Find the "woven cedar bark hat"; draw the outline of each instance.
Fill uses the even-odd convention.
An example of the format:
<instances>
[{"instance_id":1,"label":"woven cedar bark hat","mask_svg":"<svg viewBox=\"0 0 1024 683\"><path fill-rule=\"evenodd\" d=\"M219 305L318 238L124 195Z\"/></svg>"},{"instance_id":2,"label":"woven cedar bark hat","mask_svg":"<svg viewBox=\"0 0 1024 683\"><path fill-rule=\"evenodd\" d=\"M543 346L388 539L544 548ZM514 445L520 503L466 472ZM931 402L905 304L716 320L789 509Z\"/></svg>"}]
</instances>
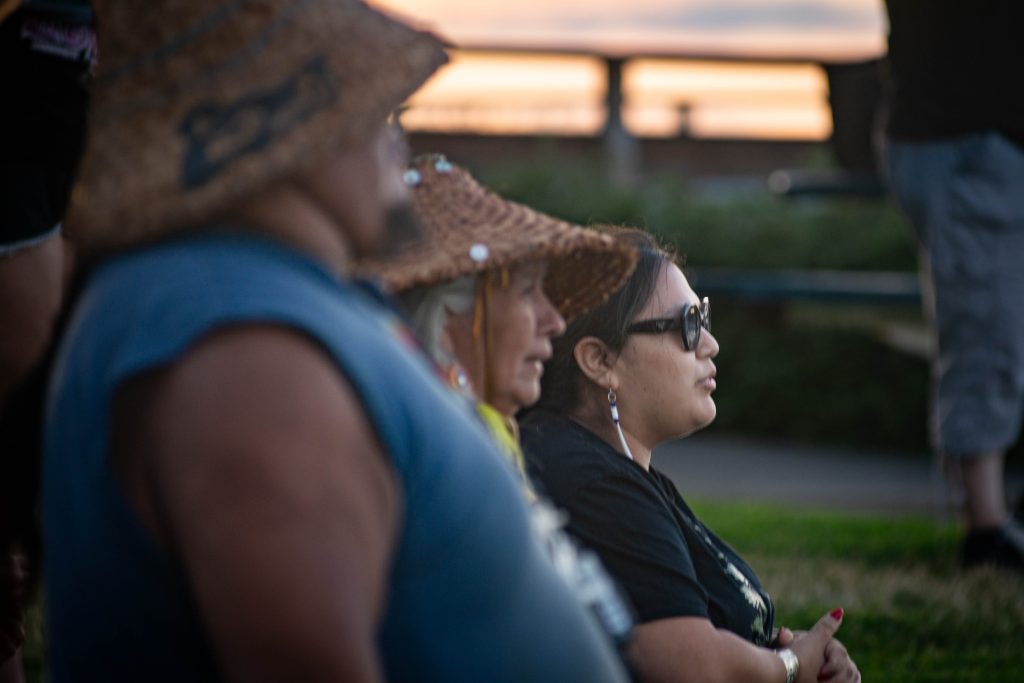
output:
<instances>
[{"instance_id":1,"label":"woven cedar bark hat","mask_svg":"<svg viewBox=\"0 0 1024 683\"><path fill-rule=\"evenodd\" d=\"M424 244L412 245L386 261L368 265L367 269L393 291L400 292L414 287L431 285L493 269L507 268L529 260L545 260L548 264L544 288L548 297L564 317L571 318L601 303L624 283L635 267L637 255L632 248L596 231L573 225L498 196L475 181L470 174L439 155L428 155L415 160L405 174L406 183L412 188L414 207L424 229Z\"/></svg>"},{"instance_id":2,"label":"woven cedar bark hat","mask_svg":"<svg viewBox=\"0 0 1024 683\"><path fill-rule=\"evenodd\" d=\"M119 247L142 242L198 226L243 197L373 133L378 125L447 58L438 40L376 12L354 0L102 0L97 3L100 63L90 116L87 147L67 223L70 236L86 249Z\"/></svg>"}]
</instances>

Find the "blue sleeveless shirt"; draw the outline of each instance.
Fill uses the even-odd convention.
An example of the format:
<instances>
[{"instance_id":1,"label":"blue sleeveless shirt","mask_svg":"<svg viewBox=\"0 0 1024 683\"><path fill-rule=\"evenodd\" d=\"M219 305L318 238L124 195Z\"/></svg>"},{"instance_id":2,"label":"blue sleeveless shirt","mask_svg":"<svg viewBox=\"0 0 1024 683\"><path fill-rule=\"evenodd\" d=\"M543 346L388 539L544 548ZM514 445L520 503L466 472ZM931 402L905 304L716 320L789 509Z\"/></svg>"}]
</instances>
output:
<instances>
[{"instance_id":1,"label":"blue sleeveless shirt","mask_svg":"<svg viewBox=\"0 0 1024 683\"><path fill-rule=\"evenodd\" d=\"M389 576L387 606L378 636L380 655L389 681L614 681L623 675L609 644L549 564L531 530L517 480L467 406L439 384L425 360L403 347L401 324L358 288L340 281L305 256L263 239L207 234L115 257L94 274L70 324L53 377L47 415L44 469L44 519L51 668L53 681L219 681L218 665L180 562L155 543L135 514L110 468L108 431L112 398L120 385L135 375L175 363L202 337L225 325L273 323L299 330L324 348L353 388L396 471L404 500L398 541Z\"/></svg>"}]
</instances>

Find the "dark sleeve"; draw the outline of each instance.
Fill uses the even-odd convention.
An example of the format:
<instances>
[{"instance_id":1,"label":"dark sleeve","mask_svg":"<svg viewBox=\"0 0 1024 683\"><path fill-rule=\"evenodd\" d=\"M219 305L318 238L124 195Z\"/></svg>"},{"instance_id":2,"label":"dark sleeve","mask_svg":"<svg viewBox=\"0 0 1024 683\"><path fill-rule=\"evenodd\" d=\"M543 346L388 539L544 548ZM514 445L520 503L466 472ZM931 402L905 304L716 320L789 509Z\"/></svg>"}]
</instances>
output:
<instances>
[{"instance_id":1,"label":"dark sleeve","mask_svg":"<svg viewBox=\"0 0 1024 683\"><path fill-rule=\"evenodd\" d=\"M37 12L23 6L0 22L0 89L3 94L3 126L0 130L0 239L0 245L16 245L46 236L53 231L64 216L81 154L84 150L89 94L89 62L83 58L59 56L61 49L76 49L85 40L68 37L90 29L74 26L76 16L86 25L92 17L87 2L70 0L55 2L34 2ZM43 26L36 30L54 37L46 49L31 47L36 39L29 40L22 35L30 23L42 22Z\"/></svg>"},{"instance_id":2,"label":"dark sleeve","mask_svg":"<svg viewBox=\"0 0 1024 683\"><path fill-rule=\"evenodd\" d=\"M608 570L626 592L634 605L640 623L671 617L689 616L708 617L708 596L699 583L685 539L672 513L652 485L624 474L608 473L601 477L582 484L568 500L562 501L570 517L569 530L585 545L597 552Z\"/></svg>"}]
</instances>

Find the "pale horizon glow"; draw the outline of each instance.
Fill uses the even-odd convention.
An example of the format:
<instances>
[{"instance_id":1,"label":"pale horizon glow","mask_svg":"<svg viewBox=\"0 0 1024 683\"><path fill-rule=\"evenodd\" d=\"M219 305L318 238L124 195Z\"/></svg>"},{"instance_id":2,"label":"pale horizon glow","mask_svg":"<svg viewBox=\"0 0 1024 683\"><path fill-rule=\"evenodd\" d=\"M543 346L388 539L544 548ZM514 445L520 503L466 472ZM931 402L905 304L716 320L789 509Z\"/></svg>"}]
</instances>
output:
<instances>
[{"instance_id":1,"label":"pale horizon glow","mask_svg":"<svg viewBox=\"0 0 1024 683\"><path fill-rule=\"evenodd\" d=\"M605 67L600 55L712 55L760 59L863 60L884 54L885 24L881 0L563 0L521 0L501 3L478 0L378 0L375 4L438 34L460 46L554 50L563 54L530 54L518 52L451 51L452 61L411 98L402 122L411 130L499 134L595 135L604 125ZM824 140L831 134L827 78L815 63L745 63L643 58L628 61L623 71L623 123L636 135L648 137L676 136Z\"/></svg>"},{"instance_id":2,"label":"pale horizon glow","mask_svg":"<svg viewBox=\"0 0 1024 683\"><path fill-rule=\"evenodd\" d=\"M529 134L539 132L564 135L593 135L600 131L605 117L603 106L604 72L601 62L594 58L574 56L510 56L495 54L468 54L455 51L451 56L451 63L409 99L410 109L402 115L403 126L410 130L429 130L449 132L505 134Z\"/></svg>"},{"instance_id":3,"label":"pale horizon glow","mask_svg":"<svg viewBox=\"0 0 1024 683\"><path fill-rule=\"evenodd\" d=\"M768 57L800 56L815 59L868 59L885 53L885 21L882 0L522 0L500 2L483 0L375 0L371 3L454 42L455 46L492 47L505 46L641 53L662 52L726 54Z\"/></svg>"},{"instance_id":4,"label":"pale horizon glow","mask_svg":"<svg viewBox=\"0 0 1024 683\"><path fill-rule=\"evenodd\" d=\"M683 132L699 138L743 137L822 140L831 135L831 115L827 104L828 90L827 80L819 67L804 64L784 65L685 62L665 60L638 60L628 64L624 70L624 94L627 105L623 113L625 124L637 135L652 137L671 137Z\"/></svg>"}]
</instances>

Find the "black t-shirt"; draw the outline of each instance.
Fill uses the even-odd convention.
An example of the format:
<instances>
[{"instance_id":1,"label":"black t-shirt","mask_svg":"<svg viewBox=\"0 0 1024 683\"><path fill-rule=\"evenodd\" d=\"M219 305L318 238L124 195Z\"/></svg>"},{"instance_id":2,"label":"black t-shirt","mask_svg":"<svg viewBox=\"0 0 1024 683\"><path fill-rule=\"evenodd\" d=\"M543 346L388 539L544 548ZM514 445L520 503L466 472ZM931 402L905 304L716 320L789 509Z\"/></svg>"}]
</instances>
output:
<instances>
[{"instance_id":1,"label":"black t-shirt","mask_svg":"<svg viewBox=\"0 0 1024 683\"><path fill-rule=\"evenodd\" d=\"M753 570L729 547L699 521L669 479L652 467L647 471L612 448L605 441L568 417L539 409L530 412L521 422L521 438L530 476L569 517L568 529L581 543L593 549L633 602L640 623L674 617L692 616L708 618L715 627L726 629L757 645L768 645L773 627L774 607L769 596L764 592Z\"/></svg>"},{"instance_id":2,"label":"black t-shirt","mask_svg":"<svg viewBox=\"0 0 1024 683\"><path fill-rule=\"evenodd\" d=\"M999 131L1018 144L1024 145L1024 88L1020 87L1021 71L1024 66L1024 41L1019 37L1024 19L1024 4L1018 0L886 0L890 24L889 57L893 89L888 132L896 139L936 139L992 130Z\"/></svg>"}]
</instances>

